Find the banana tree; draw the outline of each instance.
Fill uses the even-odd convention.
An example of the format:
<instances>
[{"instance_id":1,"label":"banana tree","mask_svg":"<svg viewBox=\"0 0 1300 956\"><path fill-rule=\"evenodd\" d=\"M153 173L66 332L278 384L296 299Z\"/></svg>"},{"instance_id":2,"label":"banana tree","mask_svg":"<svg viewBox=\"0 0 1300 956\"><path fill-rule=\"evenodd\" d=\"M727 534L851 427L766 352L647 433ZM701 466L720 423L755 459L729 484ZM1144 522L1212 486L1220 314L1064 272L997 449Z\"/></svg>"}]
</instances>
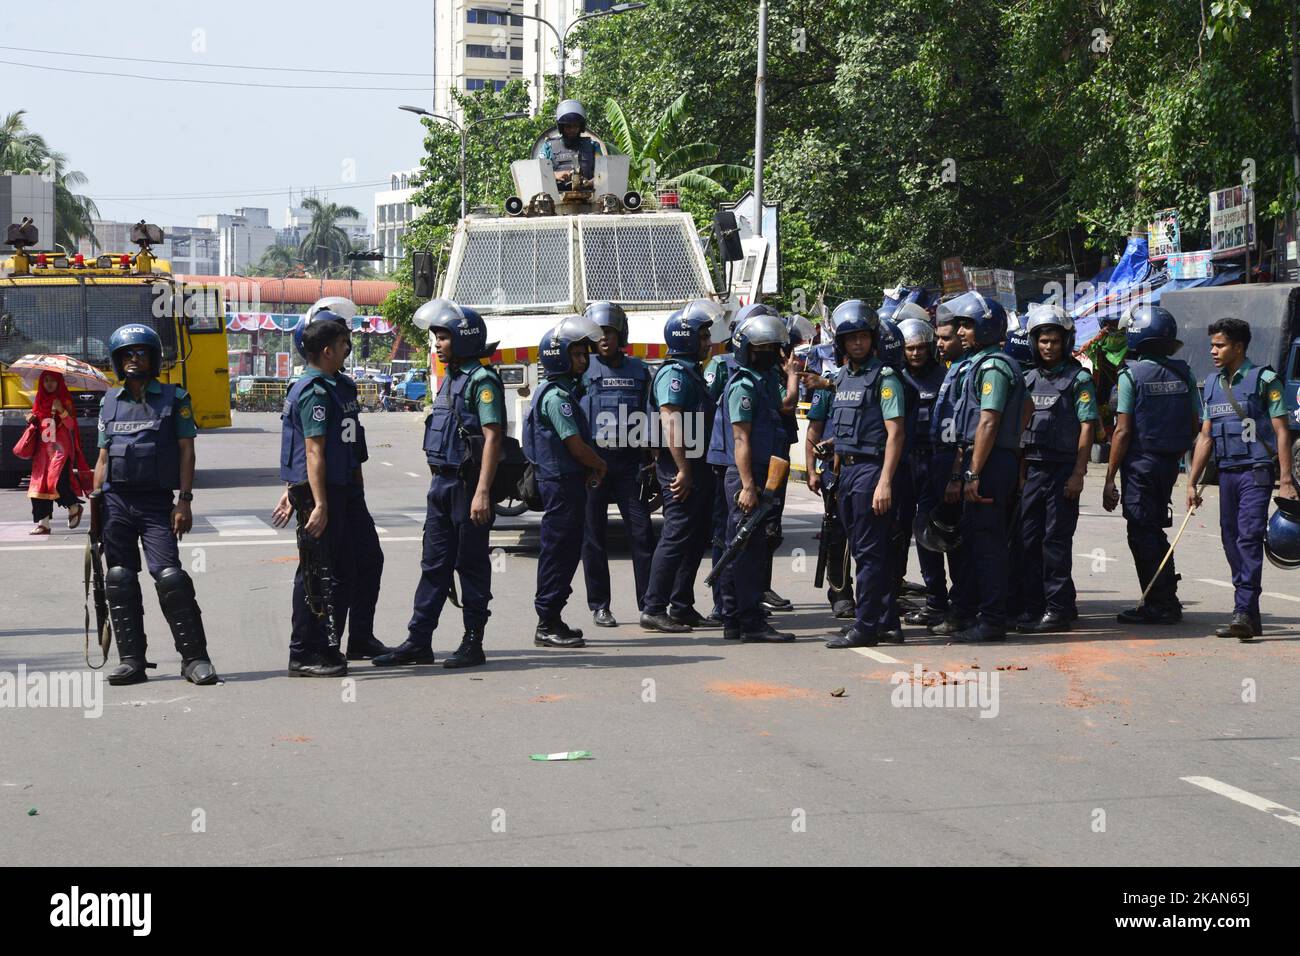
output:
<instances>
[{"instance_id":1,"label":"banana tree","mask_svg":"<svg viewBox=\"0 0 1300 956\"><path fill-rule=\"evenodd\" d=\"M749 170L743 166L716 162L719 151L718 145L702 142L684 142L683 124L688 115L687 99L684 92L666 108L648 133L636 129L618 102L611 98L606 100L604 110L610 140L616 151L629 157L629 185L643 192L652 192L657 189L670 188L700 193L711 198L725 196L729 190L727 184L748 174Z\"/></svg>"}]
</instances>

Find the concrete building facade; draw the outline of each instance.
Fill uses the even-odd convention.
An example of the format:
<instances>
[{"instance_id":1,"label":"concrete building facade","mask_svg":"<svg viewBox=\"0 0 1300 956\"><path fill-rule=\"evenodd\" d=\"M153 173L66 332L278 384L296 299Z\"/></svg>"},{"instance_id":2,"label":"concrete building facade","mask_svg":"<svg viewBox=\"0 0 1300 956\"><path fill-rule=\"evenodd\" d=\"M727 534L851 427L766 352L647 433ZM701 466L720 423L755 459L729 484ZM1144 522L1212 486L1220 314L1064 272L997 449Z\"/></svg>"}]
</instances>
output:
<instances>
[{"instance_id":1,"label":"concrete building facade","mask_svg":"<svg viewBox=\"0 0 1300 956\"><path fill-rule=\"evenodd\" d=\"M512 4L498 0L446 0L435 5L434 57L435 71L435 92L433 112L461 119L461 111L455 106L451 90L463 93L486 89L502 89L510 80L524 77L524 19L511 14Z\"/></svg>"},{"instance_id":2,"label":"concrete building facade","mask_svg":"<svg viewBox=\"0 0 1300 956\"><path fill-rule=\"evenodd\" d=\"M31 218L38 231L38 246L43 249L52 250L55 239L54 192L53 180L47 181L38 174L6 174L0 175L0 229L19 223L24 217ZM2 247L0 254L7 256L11 249Z\"/></svg>"},{"instance_id":3,"label":"concrete building facade","mask_svg":"<svg viewBox=\"0 0 1300 956\"><path fill-rule=\"evenodd\" d=\"M375 245L384 255L385 259L373 265L382 275L393 272L406 252L401 240L409 230L411 222L425 211L413 204L412 199L417 190L413 185L415 177L420 171L419 167L390 174L390 189L376 192L374 198Z\"/></svg>"}]
</instances>

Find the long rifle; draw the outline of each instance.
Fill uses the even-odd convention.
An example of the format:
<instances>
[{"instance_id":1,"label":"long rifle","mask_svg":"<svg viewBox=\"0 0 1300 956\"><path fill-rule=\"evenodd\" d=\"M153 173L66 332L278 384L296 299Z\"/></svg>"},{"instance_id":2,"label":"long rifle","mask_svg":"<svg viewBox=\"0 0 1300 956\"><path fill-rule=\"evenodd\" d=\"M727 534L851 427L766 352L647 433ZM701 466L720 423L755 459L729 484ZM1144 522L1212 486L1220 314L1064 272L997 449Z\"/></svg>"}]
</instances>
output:
<instances>
[{"instance_id":1,"label":"long rifle","mask_svg":"<svg viewBox=\"0 0 1300 956\"><path fill-rule=\"evenodd\" d=\"M755 507L745 518L732 541L728 544L705 580L705 586L710 588L725 569L747 546L752 535L770 516L777 505L777 492L788 476L790 464L788 460L777 456L772 456L769 463L767 481Z\"/></svg>"}]
</instances>

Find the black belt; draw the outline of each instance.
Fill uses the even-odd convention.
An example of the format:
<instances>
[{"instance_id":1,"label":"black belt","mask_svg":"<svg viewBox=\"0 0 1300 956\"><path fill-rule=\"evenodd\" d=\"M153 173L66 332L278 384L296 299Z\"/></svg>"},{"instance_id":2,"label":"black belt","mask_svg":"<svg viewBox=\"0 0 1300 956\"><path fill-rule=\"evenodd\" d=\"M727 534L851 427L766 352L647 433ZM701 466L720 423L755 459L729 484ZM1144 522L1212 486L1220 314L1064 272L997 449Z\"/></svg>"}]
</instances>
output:
<instances>
[{"instance_id":1,"label":"black belt","mask_svg":"<svg viewBox=\"0 0 1300 956\"><path fill-rule=\"evenodd\" d=\"M840 455L841 466L848 465L852 465L862 463L877 462L881 460L881 456L876 454L867 454L852 453Z\"/></svg>"},{"instance_id":2,"label":"black belt","mask_svg":"<svg viewBox=\"0 0 1300 956\"><path fill-rule=\"evenodd\" d=\"M459 477L460 473L460 466L454 465L432 465L433 470L437 475L445 477Z\"/></svg>"}]
</instances>

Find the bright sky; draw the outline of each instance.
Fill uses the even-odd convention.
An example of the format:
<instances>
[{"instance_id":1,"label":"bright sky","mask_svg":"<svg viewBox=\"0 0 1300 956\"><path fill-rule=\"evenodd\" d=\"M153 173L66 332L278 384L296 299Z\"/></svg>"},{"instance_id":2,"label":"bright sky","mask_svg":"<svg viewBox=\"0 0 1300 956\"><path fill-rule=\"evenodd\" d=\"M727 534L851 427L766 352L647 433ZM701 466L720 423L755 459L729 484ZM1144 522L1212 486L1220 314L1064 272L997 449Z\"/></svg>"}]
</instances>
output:
<instances>
[{"instance_id":1,"label":"bright sky","mask_svg":"<svg viewBox=\"0 0 1300 956\"><path fill-rule=\"evenodd\" d=\"M317 187L332 201L355 205L373 226L373 194L393 171L417 167L424 133L417 116L397 110L402 103L433 108L433 69L433 0L394 0L377 5L336 0L177 2L109 3L73 0L60 4L1 4L0 14L0 115L25 108L28 128L41 134L90 180L84 191L97 201L103 219L130 221L146 218L163 226L194 225L197 216L247 206L269 207L271 226L281 228L290 188ZM177 62L170 64L25 52L14 48ZM32 69L34 65L150 77L145 79ZM356 75L246 69L252 66L360 72ZM263 83L348 89L276 89ZM412 75L376 75L369 70Z\"/></svg>"}]
</instances>

